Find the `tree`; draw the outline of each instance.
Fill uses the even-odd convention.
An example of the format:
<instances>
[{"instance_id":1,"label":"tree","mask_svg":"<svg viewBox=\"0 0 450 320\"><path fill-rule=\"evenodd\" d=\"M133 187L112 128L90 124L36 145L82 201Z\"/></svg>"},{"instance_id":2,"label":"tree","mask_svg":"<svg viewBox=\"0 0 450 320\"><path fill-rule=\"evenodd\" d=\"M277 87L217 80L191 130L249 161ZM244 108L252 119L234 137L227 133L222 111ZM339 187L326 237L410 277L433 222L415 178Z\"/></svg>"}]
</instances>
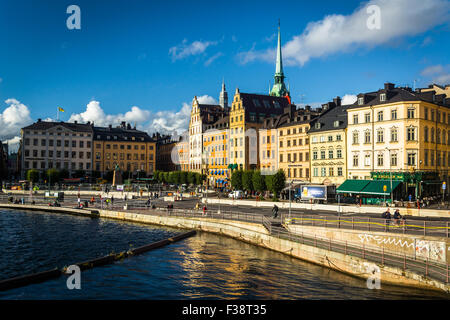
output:
<instances>
[{"instance_id":1,"label":"tree","mask_svg":"<svg viewBox=\"0 0 450 320\"><path fill-rule=\"evenodd\" d=\"M169 178L169 174L171 173L167 172L164 172L163 177L163 181L166 183L170 183Z\"/></svg>"},{"instance_id":2,"label":"tree","mask_svg":"<svg viewBox=\"0 0 450 320\"><path fill-rule=\"evenodd\" d=\"M262 175L260 170L258 170L254 172L252 178L253 182L253 186L255 190L261 193L265 191L266 189L265 176Z\"/></svg>"},{"instance_id":3,"label":"tree","mask_svg":"<svg viewBox=\"0 0 450 320\"><path fill-rule=\"evenodd\" d=\"M192 184L192 185L196 184L196 176L194 172L188 172L187 177L187 182L188 184Z\"/></svg>"},{"instance_id":4,"label":"tree","mask_svg":"<svg viewBox=\"0 0 450 320\"><path fill-rule=\"evenodd\" d=\"M27 180L32 181L34 183L39 181L39 171L35 169L30 169L29 171L28 169L26 176Z\"/></svg>"},{"instance_id":5,"label":"tree","mask_svg":"<svg viewBox=\"0 0 450 320\"><path fill-rule=\"evenodd\" d=\"M231 184L234 189L238 190L242 190L243 188L242 180L243 172L242 170L236 170L238 171L234 171L231 178Z\"/></svg>"},{"instance_id":6,"label":"tree","mask_svg":"<svg viewBox=\"0 0 450 320\"><path fill-rule=\"evenodd\" d=\"M273 177L272 186L272 190L271 190L274 194L274 199L278 199L278 195L285 187L286 177L284 171L281 169L279 169Z\"/></svg>"},{"instance_id":7,"label":"tree","mask_svg":"<svg viewBox=\"0 0 450 320\"><path fill-rule=\"evenodd\" d=\"M188 180L187 178L188 174L188 172L184 171L180 171L180 184L187 184Z\"/></svg>"},{"instance_id":8,"label":"tree","mask_svg":"<svg viewBox=\"0 0 450 320\"><path fill-rule=\"evenodd\" d=\"M273 181L274 175L266 175L265 177L265 181L266 189L273 192L272 189L273 191Z\"/></svg>"},{"instance_id":9,"label":"tree","mask_svg":"<svg viewBox=\"0 0 450 320\"><path fill-rule=\"evenodd\" d=\"M52 168L53 169L49 169L46 171L46 175L48 180L51 184L59 182L60 178L60 174L59 170Z\"/></svg>"},{"instance_id":10,"label":"tree","mask_svg":"<svg viewBox=\"0 0 450 320\"><path fill-rule=\"evenodd\" d=\"M243 172L242 177L242 181L243 189L244 189L250 192L253 191L254 191L253 180L253 175L254 171L250 170L247 170Z\"/></svg>"},{"instance_id":11,"label":"tree","mask_svg":"<svg viewBox=\"0 0 450 320\"><path fill-rule=\"evenodd\" d=\"M68 170L64 168L64 170L63 168L60 172L60 179L65 179L69 178L69 174L70 175Z\"/></svg>"}]
</instances>

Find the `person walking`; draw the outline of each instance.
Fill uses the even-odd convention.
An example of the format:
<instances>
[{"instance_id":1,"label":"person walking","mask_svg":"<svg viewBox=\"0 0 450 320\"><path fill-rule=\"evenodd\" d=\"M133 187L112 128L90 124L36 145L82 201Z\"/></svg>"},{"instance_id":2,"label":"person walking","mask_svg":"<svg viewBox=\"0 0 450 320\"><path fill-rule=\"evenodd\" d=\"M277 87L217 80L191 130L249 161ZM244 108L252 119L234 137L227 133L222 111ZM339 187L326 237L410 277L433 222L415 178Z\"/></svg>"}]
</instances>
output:
<instances>
[{"instance_id":1,"label":"person walking","mask_svg":"<svg viewBox=\"0 0 450 320\"><path fill-rule=\"evenodd\" d=\"M112 194L111 199L111 206L113 206L114 202L114 198Z\"/></svg>"},{"instance_id":2,"label":"person walking","mask_svg":"<svg viewBox=\"0 0 450 320\"><path fill-rule=\"evenodd\" d=\"M274 203L274 206L272 210L273 216L273 218L277 218L278 214L278 208Z\"/></svg>"},{"instance_id":3,"label":"person walking","mask_svg":"<svg viewBox=\"0 0 450 320\"><path fill-rule=\"evenodd\" d=\"M81 199L79 195L77 201L78 199L78 207L80 207L81 203Z\"/></svg>"},{"instance_id":4,"label":"person walking","mask_svg":"<svg viewBox=\"0 0 450 320\"><path fill-rule=\"evenodd\" d=\"M384 212L383 212L382 216L385 220L386 230L388 230L390 222L391 217L390 210L388 207L387 210Z\"/></svg>"}]
</instances>

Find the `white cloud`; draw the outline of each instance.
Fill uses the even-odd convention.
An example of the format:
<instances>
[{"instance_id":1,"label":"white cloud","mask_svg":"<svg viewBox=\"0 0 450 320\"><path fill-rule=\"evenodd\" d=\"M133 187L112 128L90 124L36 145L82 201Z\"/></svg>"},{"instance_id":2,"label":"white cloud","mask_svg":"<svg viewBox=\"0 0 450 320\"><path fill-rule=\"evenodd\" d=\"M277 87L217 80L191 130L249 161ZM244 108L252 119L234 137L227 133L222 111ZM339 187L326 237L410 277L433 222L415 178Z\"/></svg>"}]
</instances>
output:
<instances>
[{"instance_id":1,"label":"white cloud","mask_svg":"<svg viewBox=\"0 0 450 320\"><path fill-rule=\"evenodd\" d=\"M136 123L139 130L147 131L150 134L155 132L168 133L176 133L180 134L188 129L190 117L191 105L185 102L179 111L160 111L155 113L151 111L142 109L134 105L131 110L123 114L106 114L98 101L93 100L88 103L84 112L77 114L72 114L68 122L77 121L81 123L89 121L93 122L97 126L108 126L109 124L116 125L123 121L133 124ZM197 97L200 104L218 104L215 99L207 95Z\"/></svg>"},{"instance_id":2,"label":"white cloud","mask_svg":"<svg viewBox=\"0 0 450 320\"><path fill-rule=\"evenodd\" d=\"M283 46L283 56L287 64L303 65L312 58L324 57L335 53L352 51L362 48L370 48L391 42L401 37L417 35L443 23L447 23L450 18L450 3L444 0L398 0L394 1L382 0L372 0L363 4L350 15L333 14L326 16L320 21L310 22L302 33L294 37ZM239 54L242 63L258 60L268 61L269 53L273 55L274 49L255 51L253 46L250 51ZM367 6L375 5L380 8L381 22L379 29L369 29L366 22L371 15L367 13Z\"/></svg>"},{"instance_id":3,"label":"white cloud","mask_svg":"<svg viewBox=\"0 0 450 320\"><path fill-rule=\"evenodd\" d=\"M174 46L169 49L169 53L172 57L172 61L174 61L185 58L192 55L198 55L204 53L209 46L215 45L219 42L215 41L195 41L189 44L187 43L187 39L184 39L178 46Z\"/></svg>"},{"instance_id":4,"label":"white cloud","mask_svg":"<svg viewBox=\"0 0 450 320\"><path fill-rule=\"evenodd\" d=\"M0 115L0 136L2 140L7 140L12 138L18 135L21 128L32 123L32 119L30 117L30 112L28 107L17 100L13 98L5 100L5 102L8 106L3 111Z\"/></svg>"},{"instance_id":5,"label":"white cloud","mask_svg":"<svg viewBox=\"0 0 450 320\"><path fill-rule=\"evenodd\" d=\"M8 145L9 151L10 153L17 152L18 149L20 144L20 136L16 136L12 138L2 141L3 143L7 143Z\"/></svg>"},{"instance_id":6,"label":"white cloud","mask_svg":"<svg viewBox=\"0 0 450 320\"><path fill-rule=\"evenodd\" d=\"M434 83L440 84L443 85L450 84L450 65L443 65L445 66L438 64L440 65L435 65L427 67L421 71L421 75L428 78L429 79Z\"/></svg>"},{"instance_id":7,"label":"white cloud","mask_svg":"<svg viewBox=\"0 0 450 320\"><path fill-rule=\"evenodd\" d=\"M204 64L206 66L208 66L214 61L218 58L224 55L222 52L218 52L218 53L210 57Z\"/></svg>"},{"instance_id":8,"label":"white cloud","mask_svg":"<svg viewBox=\"0 0 450 320\"><path fill-rule=\"evenodd\" d=\"M341 100L341 105L349 105L355 103L357 100L357 95L347 94L343 96Z\"/></svg>"}]
</instances>

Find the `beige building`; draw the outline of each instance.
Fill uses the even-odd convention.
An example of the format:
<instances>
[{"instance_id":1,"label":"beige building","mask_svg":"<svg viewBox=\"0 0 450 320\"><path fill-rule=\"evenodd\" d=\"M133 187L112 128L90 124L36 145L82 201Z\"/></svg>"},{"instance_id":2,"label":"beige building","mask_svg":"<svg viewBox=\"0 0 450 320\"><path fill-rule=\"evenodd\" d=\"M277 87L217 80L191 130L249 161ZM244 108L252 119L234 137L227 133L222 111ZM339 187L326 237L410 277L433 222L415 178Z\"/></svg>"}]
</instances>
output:
<instances>
[{"instance_id":1,"label":"beige building","mask_svg":"<svg viewBox=\"0 0 450 320\"><path fill-rule=\"evenodd\" d=\"M22 150L21 151L21 175L24 179L27 170L32 169L43 171L54 168L59 170L66 169L71 175L76 171L83 171L89 175L92 171L92 153L93 127L89 122L85 124L62 122L50 122L38 120L36 123L21 129Z\"/></svg>"}]
</instances>

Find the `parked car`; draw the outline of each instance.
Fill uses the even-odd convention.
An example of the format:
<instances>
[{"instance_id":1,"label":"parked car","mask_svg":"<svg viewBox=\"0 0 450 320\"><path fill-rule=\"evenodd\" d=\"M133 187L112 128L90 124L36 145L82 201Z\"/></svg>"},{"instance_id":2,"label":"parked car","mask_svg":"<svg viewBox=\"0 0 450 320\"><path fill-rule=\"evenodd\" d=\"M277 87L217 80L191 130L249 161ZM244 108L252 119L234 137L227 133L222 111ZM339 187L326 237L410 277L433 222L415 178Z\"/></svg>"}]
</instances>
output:
<instances>
[{"instance_id":1,"label":"parked car","mask_svg":"<svg viewBox=\"0 0 450 320\"><path fill-rule=\"evenodd\" d=\"M238 199L242 199L244 196L244 192L241 190L236 190L231 192L230 192L228 196L230 198Z\"/></svg>"}]
</instances>

